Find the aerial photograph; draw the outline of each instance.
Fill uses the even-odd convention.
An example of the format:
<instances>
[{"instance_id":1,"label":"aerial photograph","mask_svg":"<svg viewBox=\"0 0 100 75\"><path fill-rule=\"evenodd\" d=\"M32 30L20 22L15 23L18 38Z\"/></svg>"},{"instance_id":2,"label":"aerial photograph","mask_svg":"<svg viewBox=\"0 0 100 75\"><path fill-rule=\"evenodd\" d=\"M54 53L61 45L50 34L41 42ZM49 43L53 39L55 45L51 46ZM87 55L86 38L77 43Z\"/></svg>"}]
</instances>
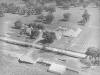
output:
<instances>
[{"instance_id":1,"label":"aerial photograph","mask_svg":"<svg viewBox=\"0 0 100 75\"><path fill-rule=\"evenodd\" d=\"M100 75L100 42L100 12L100 0L0 0L0 75Z\"/></svg>"}]
</instances>

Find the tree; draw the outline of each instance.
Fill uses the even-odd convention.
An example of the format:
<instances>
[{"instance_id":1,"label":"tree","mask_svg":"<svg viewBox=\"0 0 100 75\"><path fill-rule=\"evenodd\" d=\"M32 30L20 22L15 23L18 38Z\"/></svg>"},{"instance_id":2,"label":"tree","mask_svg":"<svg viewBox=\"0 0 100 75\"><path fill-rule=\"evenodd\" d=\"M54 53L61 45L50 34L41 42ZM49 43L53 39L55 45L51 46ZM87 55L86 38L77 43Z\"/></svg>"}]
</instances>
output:
<instances>
[{"instance_id":1,"label":"tree","mask_svg":"<svg viewBox=\"0 0 100 75\"><path fill-rule=\"evenodd\" d=\"M45 20L44 18L43 23L47 24L51 24L54 18L53 14L47 14L49 15L45 16Z\"/></svg>"},{"instance_id":2,"label":"tree","mask_svg":"<svg viewBox=\"0 0 100 75\"><path fill-rule=\"evenodd\" d=\"M40 30L44 30L46 28L42 25L44 24L37 24L37 29Z\"/></svg>"},{"instance_id":3,"label":"tree","mask_svg":"<svg viewBox=\"0 0 100 75\"><path fill-rule=\"evenodd\" d=\"M16 29L20 29L22 26L22 22L19 20L14 23Z\"/></svg>"},{"instance_id":4,"label":"tree","mask_svg":"<svg viewBox=\"0 0 100 75\"><path fill-rule=\"evenodd\" d=\"M42 19L41 20L45 18L45 16L44 15L40 15L36 18L38 19Z\"/></svg>"},{"instance_id":5,"label":"tree","mask_svg":"<svg viewBox=\"0 0 100 75\"><path fill-rule=\"evenodd\" d=\"M99 9L100 7L100 0L95 0L95 4Z\"/></svg>"},{"instance_id":6,"label":"tree","mask_svg":"<svg viewBox=\"0 0 100 75\"><path fill-rule=\"evenodd\" d=\"M90 59L91 63L95 65L96 63L96 65L100 64L100 50L97 48L93 47L89 47L85 53L87 56L88 58L89 56L89 61Z\"/></svg>"},{"instance_id":7,"label":"tree","mask_svg":"<svg viewBox=\"0 0 100 75\"><path fill-rule=\"evenodd\" d=\"M82 16L84 21L87 22L88 21L90 16L88 12L86 11L88 10L85 10Z\"/></svg>"},{"instance_id":8,"label":"tree","mask_svg":"<svg viewBox=\"0 0 100 75\"><path fill-rule=\"evenodd\" d=\"M16 7L16 12L14 13L21 15L26 15L28 11L26 7Z\"/></svg>"},{"instance_id":9,"label":"tree","mask_svg":"<svg viewBox=\"0 0 100 75\"><path fill-rule=\"evenodd\" d=\"M44 30L45 28L43 24L31 23L28 25L33 28L35 30Z\"/></svg>"},{"instance_id":10,"label":"tree","mask_svg":"<svg viewBox=\"0 0 100 75\"><path fill-rule=\"evenodd\" d=\"M56 36L54 32L45 31L45 33L44 31L42 37L45 39L38 41L41 43L45 45L45 44L49 44L53 43L56 38Z\"/></svg>"},{"instance_id":11,"label":"tree","mask_svg":"<svg viewBox=\"0 0 100 75\"><path fill-rule=\"evenodd\" d=\"M8 5L7 9L7 13L10 13L15 14L17 11L17 7L13 4L15 3L12 3Z\"/></svg>"},{"instance_id":12,"label":"tree","mask_svg":"<svg viewBox=\"0 0 100 75\"><path fill-rule=\"evenodd\" d=\"M68 4L64 3L62 7L59 7L65 10L68 10L70 8L70 4Z\"/></svg>"},{"instance_id":13,"label":"tree","mask_svg":"<svg viewBox=\"0 0 100 75\"><path fill-rule=\"evenodd\" d=\"M89 56L96 57L97 55L97 48L93 47L89 47L85 53L85 54Z\"/></svg>"},{"instance_id":14,"label":"tree","mask_svg":"<svg viewBox=\"0 0 100 75\"><path fill-rule=\"evenodd\" d=\"M90 17L90 14L86 11L88 10L85 10L82 16L82 20L78 22L80 26L81 25L85 25L88 21Z\"/></svg>"},{"instance_id":15,"label":"tree","mask_svg":"<svg viewBox=\"0 0 100 75\"><path fill-rule=\"evenodd\" d=\"M36 17L38 18L34 21L37 22L41 22L45 24L51 24L55 17L54 16L52 13L47 13L49 14L45 16L42 14Z\"/></svg>"},{"instance_id":16,"label":"tree","mask_svg":"<svg viewBox=\"0 0 100 75\"><path fill-rule=\"evenodd\" d=\"M36 18L35 22L44 22L42 21L46 20L45 16L41 14L42 15L37 16L37 20Z\"/></svg>"},{"instance_id":17,"label":"tree","mask_svg":"<svg viewBox=\"0 0 100 75\"><path fill-rule=\"evenodd\" d=\"M21 8L20 7L16 7L15 10L16 11L15 14L20 14L20 10ZM9 11L9 10L8 9L8 11Z\"/></svg>"},{"instance_id":18,"label":"tree","mask_svg":"<svg viewBox=\"0 0 100 75\"><path fill-rule=\"evenodd\" d=\"M50 7L46 7L43 9L50 13L52 13L56 11L55 8L56 7L52 7L48 6Z\"/></svg>"},{"instance_id":19,"label":"tree","mask_svg":"<svg viewBox=\"0 0 100 75\"><path fill-rule=\"evenodd\" d=\"M56 1L56 5L59 6L63 5L63 4L62 0L54 0Z\"/></svg>"},{"instance_id":20,"label":"tree","mask_svg":"<svg viewBox=\"0 0 100 75\"><path fill-rule=\"evenodd\" d=\"M32 39L36 39L39 35L40 31L39 33L39 30L32 30L31 33L30 38Z\"/></svg>"},{"instance_id":21,"label":"tree","mask_svg":"<svg viewBox=\"0 0 100 75\"><path fill-rule=\"evenodd\" d=\"M31 0L22 0L22 1L27 3L28 2Z\"/></svg>"},{"instance_id":22,"label":"tree","mask_svg":"<svg viewBox=\"0 0 100 75\"><path fill-rule=\"evenodd\" d=\"M0 10L5 13L7 12L7 10L8 4L6 3L1 3L0 6Z\"/></svg>"},{"instance_id":23,"label":"tree","mask_svg":"<svg viewBox=\"0 0 100 75\"><path fill-rule=\"evenodd\" d=\"M63 16L63 18L64 16L63 21L69 21L71 14L69 13L64 13Z\"/></svg>"},{"instance_id":24,"label":"tree","mask_svg":"<svg viewBox=\"0 0 100 75\"><path fill-rule=\"evenodd\" d=\"M6 3L2 3L0 4L3 8L7 8L8 6L8 4Z\"/></svg>"},{"instance_id":25,"label":"tree","mask_svg":"<svg viewBox=\"0 0 100 75\"><path fill-rule=\"evenodd\" d=\"M4 14L1 10L0 12L0 17L3 17L4 15Z\"/></svg>"},{"instance_id":26,"label":"tree","mask_svg":"<svg viewBox=\"0 0 100 75\"><path fill-rule=\"evenodd\" d=\"M42 7L36 7L35 10L35 14L37 15L41 14L43 10L42 11Z\"/></svg>"}]
</instances>

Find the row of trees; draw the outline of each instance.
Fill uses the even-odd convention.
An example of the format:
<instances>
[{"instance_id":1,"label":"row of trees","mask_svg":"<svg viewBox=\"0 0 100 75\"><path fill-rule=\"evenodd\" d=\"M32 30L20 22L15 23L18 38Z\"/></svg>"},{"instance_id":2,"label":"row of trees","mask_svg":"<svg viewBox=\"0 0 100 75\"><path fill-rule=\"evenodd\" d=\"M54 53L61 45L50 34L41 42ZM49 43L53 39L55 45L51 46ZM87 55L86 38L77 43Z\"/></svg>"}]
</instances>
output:
<instances>
[{"instance_id":1,"label":"row of trees","mask_svg":"<svg viewBox=\"0 0 100 75\"><path fill-rule=\"evenodd\" d=\"M31 4L31 0L25 0L23 1L28 2L28 5L27 3L25 7L21 7L14 5L16 4L10 3L11 4L4 3L0 3L0 14L2 15L4 13L10 13L24 15L30 15L37 14L35 15L40 14L41 14L43 10L47 10L45 11L53 13L54 11L55 13L55 8L53 7L49 7L43 6L45 7L39 6L37 6L32 3ZM74 0L54 0L50 1L46 0L35 0L32 2L36 1L41 3L42 2L46 2L46 3L50 2L54 2L55 1L58 5L62 6L66 6L65 7L67 6L69 9L69 5L70 6L74 4L77 4L77 0L72 1ZM94 2L98 7L100 2L99 0L94 1L90 0L87 2L83 0L79 0L79 4L85 6L83 5L87 6L90 2Z\"/></svg>"},{"instance_id":2,"label":"row of trees","mask_svg":"<svg viewBox=\"0 0 100 75\"><path fill-rule=\"evenodd\" d=\"M45 3L50 2L54 2L55 1L58 6L60 5L61 6L70 4L68 5L70 6L80 6L87 7L90 3L94 3L97 7L100 7L100 0L48 0L50 1L46 0L40 0L40 1Z\"/></svg>"},{"instance_id":3,"label":"row of trees","mask_svg":"<svg viewBox=\"0 0 100 75\"><path fill-rule=\"evenodd\" d=\"M64 8L69 8L71 6L77 6L77 1L79 0L32 0L34 1L30 0L23 0L24 2L29 4L32 3L36 5L38 4L42 6L45 6L45 4L50 3L54 3L54 1L56 5L59 6L64 6Z\"/></svg>"},{"instance_id":4,"label":"row of trees","mask_svg":"<svg viewBox=\"0 0 100 75\"><path fill-rule=\"evenodd\" d=\"M46 12L52 13L56 11L54 7L46 7L48 6L42 7L40 6L28 5L21 7L22 6L17 6L13 3L9 4L5 3L1 3L0 6L0 11L3 13L9 13L23 15L29 15L27 16L32 15L38 15L42 13L44 9Z\"/></svg>"},{"instance_id":5,"label":"row of trees","mask_svg":"<svg viewBox=\"0 0 100 75\"><path fill-rule=\"evenodd\" d=\"M26 6L23 7L17 6L14 4L13 3L9 4L5 3L1 3L0 6L0 11L2 11L4 13L9 13L23 15L31 15L36 14L37 15L42 13L42 8L40 7L30 8L24 7Z\"/></svg>"}]
</instances>

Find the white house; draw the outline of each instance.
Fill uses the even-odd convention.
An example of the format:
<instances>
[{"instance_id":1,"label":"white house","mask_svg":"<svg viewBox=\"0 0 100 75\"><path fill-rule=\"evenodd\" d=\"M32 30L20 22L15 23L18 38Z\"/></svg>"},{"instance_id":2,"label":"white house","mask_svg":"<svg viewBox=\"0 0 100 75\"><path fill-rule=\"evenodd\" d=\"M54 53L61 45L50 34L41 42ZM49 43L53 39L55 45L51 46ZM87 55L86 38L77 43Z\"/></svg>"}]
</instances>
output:
<instances>
[{"instance_id":1,"label":"white house","mask_svg":"<svg viewBox=\"0 0 100 75\"><path fill-rule=\"evenodd\" d=\"M71 29L67 31L65 31L63 32L63 36L64 36L67 37L65 36L73 37L77 37L80 33L82 30L83 29L78 28L75 30Z\"/></svg>"},{"instance_id":2,"label":"white house","mask_svg":"<svg viewBox=\"0 0 100 75\"><path fill-rule=\"evenodd\" d=\"M61 28L61 27L55 31L57 39L60 40L62 36L67 37L77 37L80 33L82 30L81 28L74 28L76 29L69 28L71 29L67 28Z\"/></svg>"}]
</instances>

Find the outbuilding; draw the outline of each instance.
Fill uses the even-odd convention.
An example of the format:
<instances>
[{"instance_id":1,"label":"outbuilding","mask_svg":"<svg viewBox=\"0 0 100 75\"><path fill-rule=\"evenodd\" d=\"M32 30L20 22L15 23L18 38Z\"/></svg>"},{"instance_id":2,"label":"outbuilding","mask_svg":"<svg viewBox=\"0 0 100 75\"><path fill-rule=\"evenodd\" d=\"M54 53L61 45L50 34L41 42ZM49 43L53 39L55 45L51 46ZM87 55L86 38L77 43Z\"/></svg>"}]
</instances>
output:
<instances>
[{"instance_id":1,"label":"outbuilding","mask_svg":"<svg viewBox=\"0 0 100 75\"><path fill-rule=\"evenodd\" d=\"M66 69L66 66L60 64L52 63L48 69L47 71L50 72L55 73L60 75L65 73Z\"/></svg>"}]
</instances>

